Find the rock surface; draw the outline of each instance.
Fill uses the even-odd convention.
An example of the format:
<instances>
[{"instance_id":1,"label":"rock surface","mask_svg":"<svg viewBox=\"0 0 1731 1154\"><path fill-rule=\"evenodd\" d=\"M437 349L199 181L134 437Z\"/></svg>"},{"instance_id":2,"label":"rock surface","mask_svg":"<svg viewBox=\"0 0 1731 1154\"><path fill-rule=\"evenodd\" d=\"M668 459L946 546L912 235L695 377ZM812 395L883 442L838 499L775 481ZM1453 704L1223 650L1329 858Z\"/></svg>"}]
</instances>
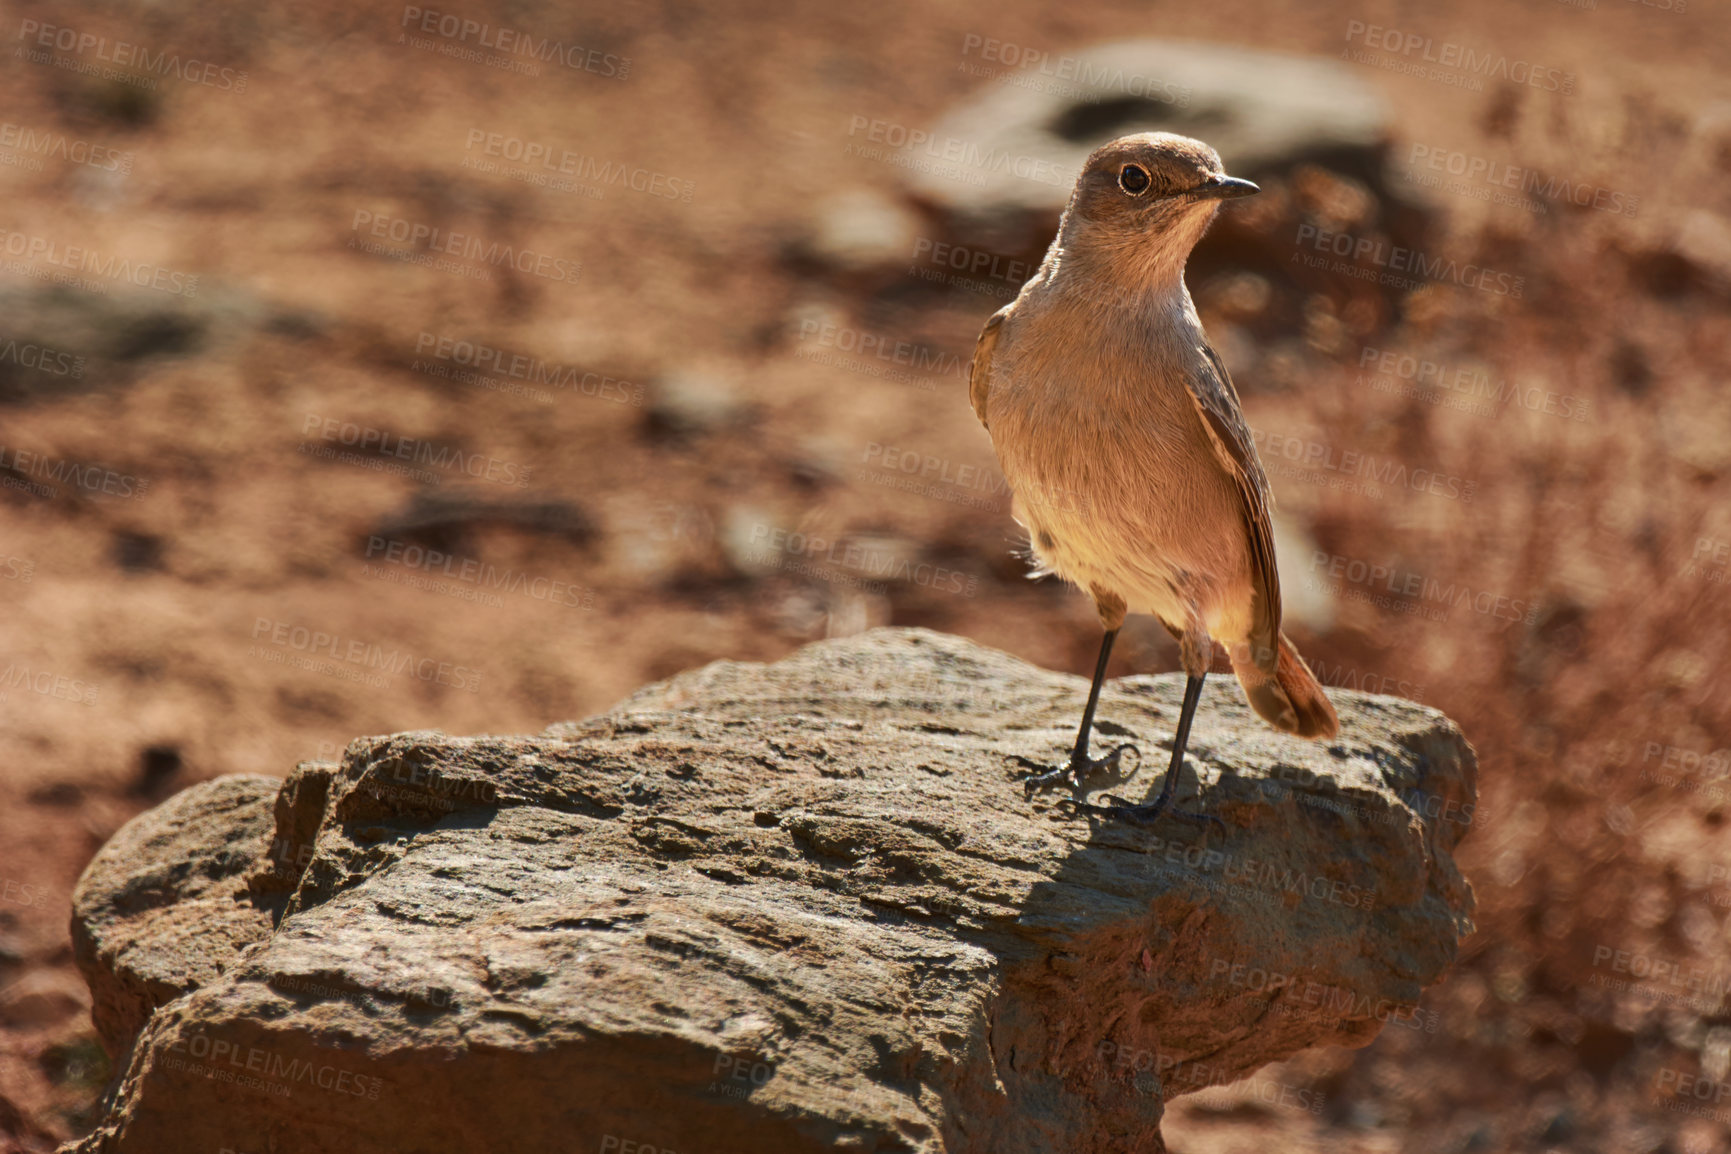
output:
<instances>
[{"instance_id":1,"label":"rock surface","mask_svg":"<svg viewBox=\"0 0 1731 1154\"><path fill-rule=\"evenodd\" d=\"M919 162L905 165L909 187L920 200L964 221L1028 214L1044 221L1063 209L1082 165L1092 149L1117 137L1141 131L1169 131L1203 139L1219 152L1229 173L1257 178L1304 163L1323 163L1367 178L1378 171L1390 128L1387 105L1359 69L1332 59L1267 52L1204 42L1151 39L1108 43L1070 55L1046 55L1015 45L971 45L962 67L983 80L980 91L933 123L927 138L905 147Z\"/></svg>"},{"instance_id":2,"label":"rock surface","mask_svg":"<svg viewBox=\"0 0 1731 1154\"><path fill-rule=\"evenodd\" d=\"M130 1055L107 1118L75 1152L262 1151L1045 1151L1159 1150L1164 1098L1232 1080L1312 1044L1363 1045L1388 1021L1410 1022L1422 989L1444 975L1469 924L1473 896L1450 858L1474 802L1475 756L1440 713L1399 699L1336 691L1342 736L1323 746L1282 737L1251 717L1230 678L1211 678L1195 728L1179 801L1218 817L1227 831L1170 819L1149 831L1070 816L1053 800L1024 801L1017 758L1051 762L1066 749L1087 685L950 636L899 628L811 646L772 666L720 662L644 689L606 715L521 738L409 733L352 742L341 765L301 765L273 800L263 778L225 778L190 790L131 822L89 866L73 914L104 1038ZM1153 787L1183 682L1169 675L1112 681L1102 697L1100 733L1138 741L1150 768L1116 789L1135 798Z\"/></svg>"},{"instance_id":3,"label":"rock surface","mask_svg":"<svg viewBox=\"0 0 1731 1154\"><path fill-rule=\"evenodd\" d=\"M269 910L246 901L248 876L268 849L273 828L271 804L283 782L263 775L233 775L186 789L121 828L91 861L74 893L72 932L75 960L93 993L92 1020L111 1057L123 1055L155 1009L217 979L223 966L244 947L269 936L272 926Z\"/></svg>"}]
</instances>

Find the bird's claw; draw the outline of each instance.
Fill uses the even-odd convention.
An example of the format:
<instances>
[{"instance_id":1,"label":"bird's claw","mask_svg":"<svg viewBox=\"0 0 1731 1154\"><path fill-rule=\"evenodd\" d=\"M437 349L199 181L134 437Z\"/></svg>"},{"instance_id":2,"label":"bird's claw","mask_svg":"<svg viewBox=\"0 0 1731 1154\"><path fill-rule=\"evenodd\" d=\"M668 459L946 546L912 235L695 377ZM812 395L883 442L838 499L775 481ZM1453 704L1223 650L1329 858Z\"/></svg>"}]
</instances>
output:
<instances>
[{"instance_id":1,"label":"bird's claw","mask_svg":"<svg viewBox=\"0 0 1731 1154\"><path fill-rule=\"evenodd\" d=\"M1194 813L1171 807L1169 799L1162 799L1147 805L1134 805L1114 795L1105 795L1111 805L1096 805L1066 798L1057 804L1067 813L1078 813L1119 820L1147 827L1164 814L1195 824L1211 824L1218 827L1223 837L1228 833L1225 823L1215 815Z\"/></svg>"},{"instance_id":2,"label":"bird's claw","mask_svg":"<svg viewBox=\"0 0 1731 1154\"><path fill-rule=\"evenodd\" d=\"M1080 792L1089 778L1109 767L1116 771L1124 752L1135 752L1139 766L1141 755L1139 748L1131 743L1123 743L1099 758L1072 758L1068 765L1032 775L1024 779L1025 794L1030 798L1036 793L1060 784L1067 784L1073 794ZM1014 757L1022 764L1035 768L1040 767L1026 758Z\"/></svg>"}]
</instances>

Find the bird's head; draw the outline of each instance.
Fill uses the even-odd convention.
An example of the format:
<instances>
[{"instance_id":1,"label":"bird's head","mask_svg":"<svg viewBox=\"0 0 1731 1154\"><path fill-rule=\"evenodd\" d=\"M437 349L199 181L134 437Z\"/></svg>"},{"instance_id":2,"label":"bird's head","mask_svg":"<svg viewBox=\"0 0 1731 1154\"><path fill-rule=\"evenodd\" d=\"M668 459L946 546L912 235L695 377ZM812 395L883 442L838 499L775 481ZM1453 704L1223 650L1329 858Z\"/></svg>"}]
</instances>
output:
<instances>
[{"instance_id":1,"label":"bird's head","mask_svg":"<svg viewBox=\"0 0 1731 1154\"><path fill-rule=\"evenodd\" d=\"M1094 150L1081 171L1066 213L1066 249L1106 259L1128 271L1139 270L1151 275L1180 273L1189 251L1206 230L1224 200L1258 193L1255 183L1226 175L1216 150L1197 140L1162 131L1123 136Z\"/></svg>"}]
</instances>

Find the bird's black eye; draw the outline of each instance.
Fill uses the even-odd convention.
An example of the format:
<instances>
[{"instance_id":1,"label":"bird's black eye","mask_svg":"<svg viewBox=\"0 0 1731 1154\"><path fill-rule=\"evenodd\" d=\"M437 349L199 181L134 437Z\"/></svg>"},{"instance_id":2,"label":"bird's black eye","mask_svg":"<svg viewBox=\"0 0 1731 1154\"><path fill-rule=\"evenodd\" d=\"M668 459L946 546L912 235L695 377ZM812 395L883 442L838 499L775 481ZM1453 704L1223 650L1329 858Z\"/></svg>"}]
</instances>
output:
<instances>
[{"instance_id":1,"label":"bird's black eye","mask_svg":"<svg viewBox=\"0 0 1731 1154\"><path fill-rule=\"evenodd\" d=\"M1146 192L1152 184L1148 170L1136 164L1126 164L1120 171L1118 183L1125 192L1133 196L1139 196Z\"/></svg>"}]
</instances>

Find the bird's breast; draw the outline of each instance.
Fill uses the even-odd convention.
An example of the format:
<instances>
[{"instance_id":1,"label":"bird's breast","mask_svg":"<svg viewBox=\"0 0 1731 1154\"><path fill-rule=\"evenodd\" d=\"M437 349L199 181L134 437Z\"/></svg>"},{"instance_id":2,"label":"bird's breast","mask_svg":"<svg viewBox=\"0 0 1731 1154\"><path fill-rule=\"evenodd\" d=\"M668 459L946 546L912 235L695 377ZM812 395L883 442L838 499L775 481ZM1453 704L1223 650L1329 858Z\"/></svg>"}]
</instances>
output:
<instances>
[{"instance_id":1,"label":"bird's breast","mask_svg":"<svg viewBox=\"0 0 1731 1154\"><path fill-rule=\"evenodd\" d=\"M1172 607L1175 587L1205 587L1245 569L1247 544L1236 484L1221 467L1185 381L1185 353L1200 356L1188 335L1102 317L1087 325L1029 326L995 360L988 423L1006 477L1015 495L1014 516L1029 532L1032 550L1042 567L1084 587L1095 583L1128 596L1135 612L1159 611Z\"/></svg>"},{"instance_id":2,"label":"bird's breast","mask_svg":"<svg viewBox=\"0 0 1731 1154\"><path fill-rule=\"evenodd\" d=\"M995 363L990 409L990 429L1008 478L1093 489L1111 487L1177 467L1208 442L1185 383L1181 352L1144 321L1111 316L1076 319L1070 314L1042 317L1017 334Z\"/></svg>"}]
</instances>

